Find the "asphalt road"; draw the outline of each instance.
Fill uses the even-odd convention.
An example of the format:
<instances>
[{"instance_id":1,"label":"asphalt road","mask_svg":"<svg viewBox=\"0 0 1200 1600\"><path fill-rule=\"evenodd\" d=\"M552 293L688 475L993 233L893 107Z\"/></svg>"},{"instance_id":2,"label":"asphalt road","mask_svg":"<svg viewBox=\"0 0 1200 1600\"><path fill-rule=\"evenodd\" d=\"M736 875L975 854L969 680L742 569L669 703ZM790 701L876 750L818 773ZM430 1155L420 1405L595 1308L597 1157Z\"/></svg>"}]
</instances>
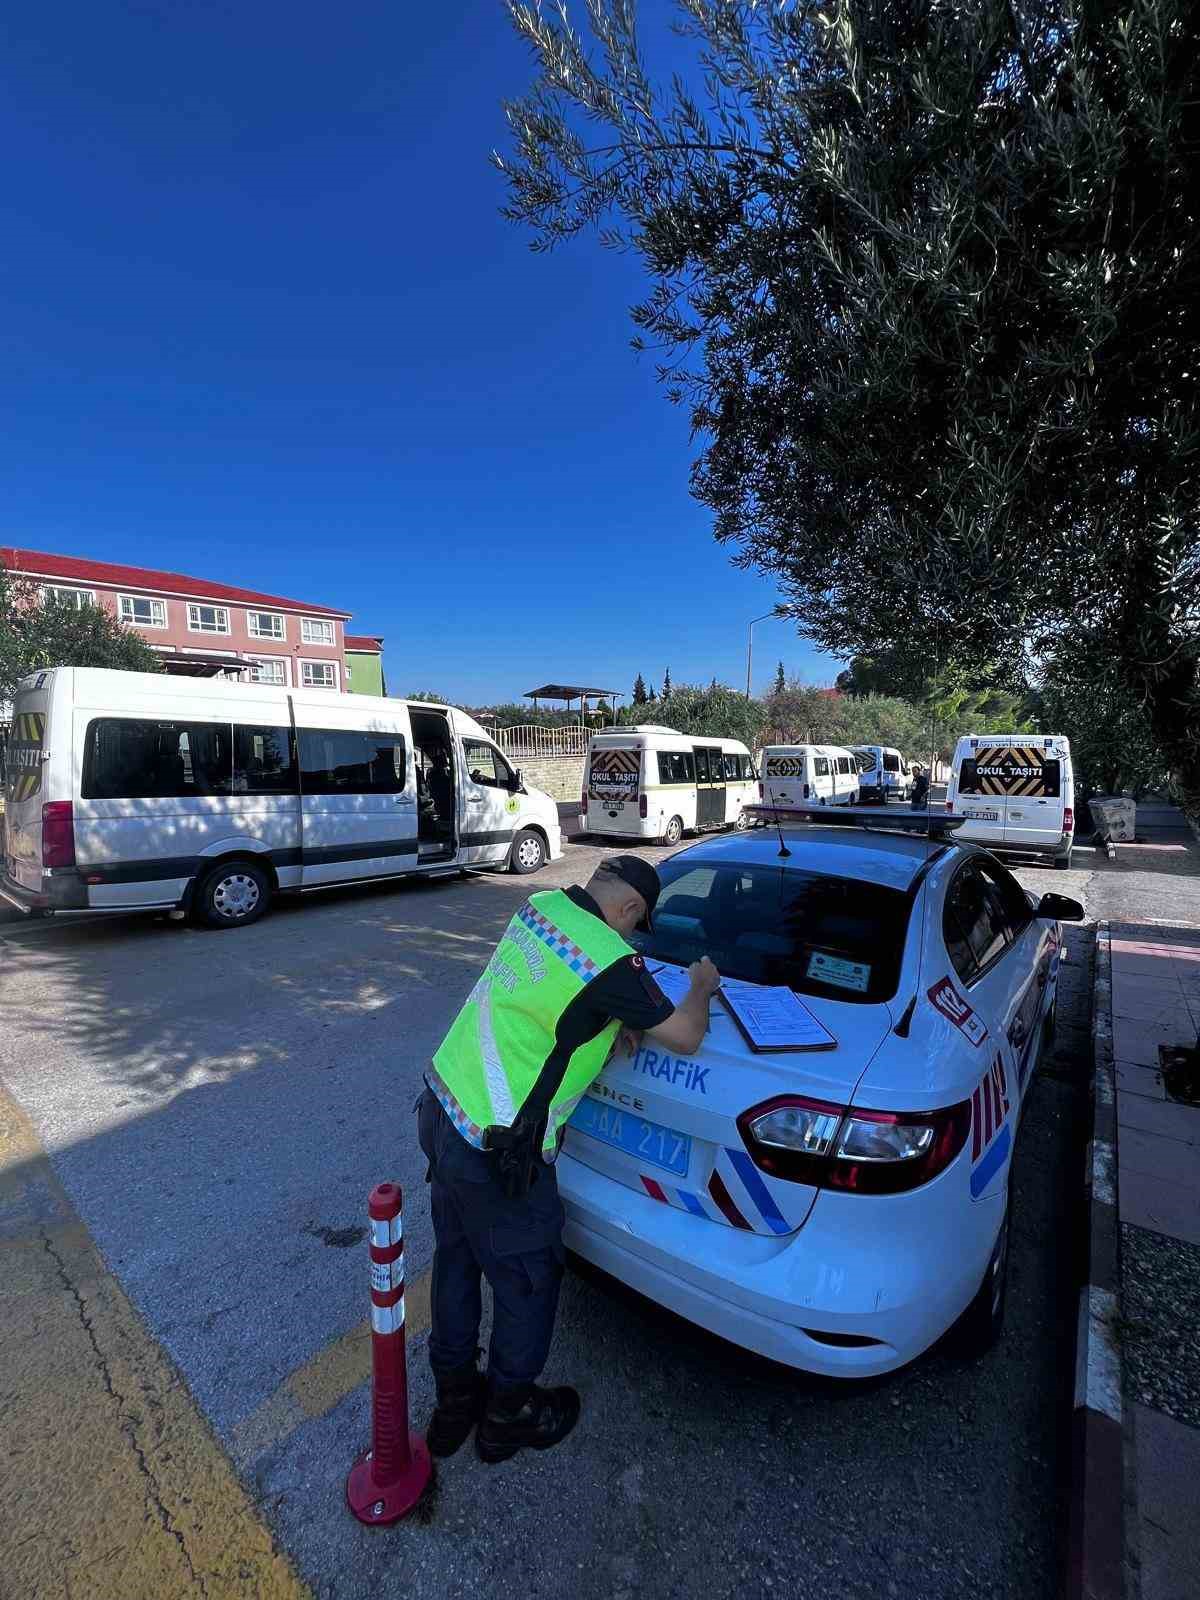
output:
<instances>
[{"instance_id":1,"label":"asphalt road","mask_svg":"<svg viewBox=\"0 0 1200 1600\"><path fill-rule=\"evenodd\" d=\"M1007 1329L999 1348L975 1365L939 1349L894 1378L857 1388L821 1383L744 1355L591 1273L568 1275L547 1381L573 1381L584 1394L584 1421L563 1448L487 1470L468 1449L444 1465L429 1516L386 1532L359 1528L342 1506L344 1475L368 1434L361 1328L366 1306L365 1195L376 1180L395 1177L405 1186L414 1422L423 1423L432 1399L423 1346L420 1281L432 1254L426 1195L412 1112L422 1069L516 904L530 889L585 879L600 852L577 846L535 881L489 876L341 892L282 907L255 928L221 935L140 919L0 928L0 1076L28 1118L111 1271L174 1363L266 1520L317 1596L348 1600L381 1594L603 1597L725 1595L760 1592L1046 1598L1060 1591L1076 1302L1075 1247L1090 1003L1091 931L1068 928L1057 1046L1038 1071L1016 1156L1013 1254ZM1094 914L1114 914L1123 893L1162 898L1164 869L1193 891L1197 860L1181 845L1182 859L1127 865L1080 852L1076 871L1021 870L1028 887L1080 894Z\"/></svg>"}]
</instances>

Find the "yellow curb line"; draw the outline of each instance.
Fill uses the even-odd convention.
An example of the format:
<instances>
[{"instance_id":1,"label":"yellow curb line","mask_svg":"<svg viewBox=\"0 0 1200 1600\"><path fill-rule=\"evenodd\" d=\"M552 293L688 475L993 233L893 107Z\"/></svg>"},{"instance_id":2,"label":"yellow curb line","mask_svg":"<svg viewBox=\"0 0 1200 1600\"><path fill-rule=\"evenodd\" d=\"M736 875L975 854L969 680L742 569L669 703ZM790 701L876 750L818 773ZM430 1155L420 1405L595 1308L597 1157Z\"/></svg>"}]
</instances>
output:
<instances>
[{"instance_id":1,"label":"yellow curb line","mask_svg":"<svg viewBox=\"0 0 1200 1600\"><path fill-rule=\"evenodd\" d=\"M325 1415L370 1377L372 1359L369 1318L343 1334L289 1374L270 1397L232 1430L232 1455L245 1466L289 1436L305 1422ZM430 1320L431 1271L429 1267L405 1288L405 1332L410 1343L428 1328Z\"/></svg>"},{"instance_id":2,"label":"yellow curb line","mask_svg":"<svg viewBox=\"0 0 1200 1600\"><path fill-rule=\"evenodd\" d=\"M22 1111L0 1086L0 1346L4 1351L3 1403L0 1407L0 1524L5 1530L0 1593L48 1600L85 1595L92 1600L189 1600L200 1592L211 1600L313 1600L281 1553L184 1383L102 1260Z\"/></svg>"}]
</instances>

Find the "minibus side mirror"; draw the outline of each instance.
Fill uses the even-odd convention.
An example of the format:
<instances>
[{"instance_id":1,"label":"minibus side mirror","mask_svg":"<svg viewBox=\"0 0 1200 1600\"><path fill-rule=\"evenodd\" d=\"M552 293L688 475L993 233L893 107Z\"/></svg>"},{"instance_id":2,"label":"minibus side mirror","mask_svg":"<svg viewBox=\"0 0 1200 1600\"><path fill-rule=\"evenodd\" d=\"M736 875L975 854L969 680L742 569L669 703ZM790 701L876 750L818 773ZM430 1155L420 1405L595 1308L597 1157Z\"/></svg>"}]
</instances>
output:
<instances>
[{"instance_id":1,"label":"minibus side mirror","mask_svg":"<svg viewBox=\"0 0 1200 1600\"><path fill-rule=\"evenodd\" d=\"M1061 921L1083 921L1085 916L1084 908L1076 899L1051 892L1042 895L1035 913L1039 919L1049 919Z\"/></svg>"}]
</instances>

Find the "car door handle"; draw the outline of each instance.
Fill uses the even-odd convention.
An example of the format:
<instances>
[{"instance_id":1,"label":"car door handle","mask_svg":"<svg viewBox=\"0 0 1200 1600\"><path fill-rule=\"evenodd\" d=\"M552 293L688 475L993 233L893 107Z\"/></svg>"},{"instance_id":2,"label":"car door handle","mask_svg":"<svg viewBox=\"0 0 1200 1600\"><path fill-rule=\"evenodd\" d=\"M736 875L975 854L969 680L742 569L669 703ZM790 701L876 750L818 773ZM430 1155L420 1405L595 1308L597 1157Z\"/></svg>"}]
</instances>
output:
<instances>
[{"instance_id":1,"label":"car door handle","mask_svg":"<svg viewBox=\"0 0 1200 1600\"><path fill-rule=\"evenodd\" d=\"M466 803L470 806L483 806L486 802L486 797L472 797L468 796Z\"/></svg>"}]
</instances>

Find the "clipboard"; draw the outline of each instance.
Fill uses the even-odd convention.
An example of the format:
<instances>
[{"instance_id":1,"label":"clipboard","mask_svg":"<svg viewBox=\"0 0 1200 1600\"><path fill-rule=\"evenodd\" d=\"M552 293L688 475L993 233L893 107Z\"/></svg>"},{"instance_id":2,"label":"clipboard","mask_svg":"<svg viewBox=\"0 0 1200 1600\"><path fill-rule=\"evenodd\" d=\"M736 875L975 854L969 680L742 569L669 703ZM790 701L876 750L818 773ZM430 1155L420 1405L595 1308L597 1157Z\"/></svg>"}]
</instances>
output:
<instances>
[{"instance_id":1,"label":"clipboard","mask_svg":"<svg viewBox=\"0 0 1200 1600\"><path fill-rule=\"evenodd\" d=\"M838 1041L793 991L785 986L764 986L728 978L722 984L718 996L738 1027L750 1048L756 1053L805 1052L837 1049Z\"/></svg>"}]
</instances>

